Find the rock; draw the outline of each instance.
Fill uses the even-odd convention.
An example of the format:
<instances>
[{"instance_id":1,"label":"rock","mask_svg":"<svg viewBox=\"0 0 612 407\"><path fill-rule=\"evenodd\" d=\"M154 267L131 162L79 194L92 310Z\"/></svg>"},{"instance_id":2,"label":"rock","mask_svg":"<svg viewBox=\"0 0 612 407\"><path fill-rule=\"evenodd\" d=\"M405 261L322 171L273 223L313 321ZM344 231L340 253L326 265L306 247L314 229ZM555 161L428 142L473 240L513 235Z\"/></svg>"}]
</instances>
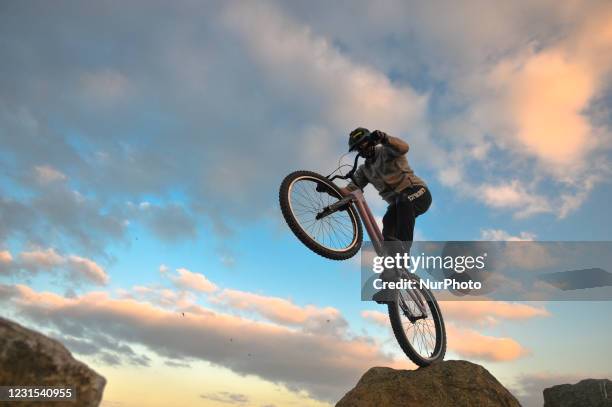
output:
<instances>
[{"instance_id":1,"label":"rock","mask_svg":"<svg viewBox=\"0 0 612 407\"><path fill-rule=\"evenodd\" d=\"M365 373L354 388L350 391L337 403L335 407L375 407L422 406L451 407L471 406L520 407L519 401L505 388L484 367L465 361L443 361L428 367L415 370L396 370L391 368L379 367L372 368Z\"/></svg>"},{"instance_id":2,"label":"rock","mask_svg":"<svg viewBox=\"0 0 612 407\"><path fill-rule=\"evenodd\" d=\"M544 397L544 407L612 407L612 381L605 379L586 379L574 384L563 384L544 389L543 393Z\"/></svg>"},{"instance_id":3,"label":"rock","mask_svg":"<svg viewBox=\"0 0 612 407\"><path fill-rule=\"evenodd\" d=\"M55 407L98 406L102 398L106 380L83 363L74 359L69 351L60 343L41 334L23 327L16 323L0 317L0 385L73 386L76 390L77 401L48 402ZM47 404L40 401L27 402L23 401L18 403L19 407L32 406L39 407Z\"/></svg>"}]
</instances>

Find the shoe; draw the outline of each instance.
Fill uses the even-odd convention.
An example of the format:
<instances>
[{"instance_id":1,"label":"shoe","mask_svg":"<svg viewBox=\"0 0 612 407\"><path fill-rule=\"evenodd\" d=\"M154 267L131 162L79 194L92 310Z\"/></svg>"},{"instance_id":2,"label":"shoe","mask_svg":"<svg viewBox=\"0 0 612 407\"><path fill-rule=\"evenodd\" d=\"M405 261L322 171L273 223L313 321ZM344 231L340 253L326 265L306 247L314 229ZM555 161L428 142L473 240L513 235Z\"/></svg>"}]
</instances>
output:
<instances>
[{"instance_id":1,"label":"shoe","mask_svg":"<svg viewBox=\"0 0 612 407\"><path fill-rule=\"evenodd\" d=\"M394 294L393 290L387 289L381 289L372 296L372 300L378 303L378 304L382 304L391 303L395 301Z\"/></svg>"}]
</instances>

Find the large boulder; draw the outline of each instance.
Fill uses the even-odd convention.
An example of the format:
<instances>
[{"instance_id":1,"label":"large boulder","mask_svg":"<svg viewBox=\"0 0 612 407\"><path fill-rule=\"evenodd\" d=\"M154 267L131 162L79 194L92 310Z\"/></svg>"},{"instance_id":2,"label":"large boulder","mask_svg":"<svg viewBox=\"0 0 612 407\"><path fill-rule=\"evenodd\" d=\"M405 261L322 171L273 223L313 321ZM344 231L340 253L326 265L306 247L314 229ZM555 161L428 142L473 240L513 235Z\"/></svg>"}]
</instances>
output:
<instances>
[{"instance_id":1,"label":"large boulder","mask_svg":"<svg viewBox=\"0 0 612 407\"><path fill-rule=\"evenodd\" d=\"M41 334L23 327L16 323L0 317L0 385L5 386L11 385L32 386L73 386L76 391L76 401L55 402L49 403L56 407L67 406L71 407L80 406L98 406L102 398L106 380L83 363L73 358L70 352L60 343ZM46 403L37 401L15 403L22 407L31 406L40 407Z\"/></svg>"},{"instance_id":2,"label":"large boulder","mask_svg":"<svg viewBox=\"0 0 612 407\"><path fill-rule=\"evenodd\" d=\"M563 384L544 389L543 394L545 407L612 407L612 381L605 379L586 379L574 384Z\"/></svg>"},{"instance_id":3,"label":"large boulder","mask_svg":"<svg viewBox=\"0 0 612 407\"><path fill-rule=\"evenodd\" d=\"M425 368L420 368L416 370L399 370L383 367L375 367L370 369L364 374L355 387L351 390L337 403L335 407L383 407L414 406L459 407L463 406L520 407L519 401L505 388L484 367L465 361L444 361Z\"/></svg>"}]
</instances>

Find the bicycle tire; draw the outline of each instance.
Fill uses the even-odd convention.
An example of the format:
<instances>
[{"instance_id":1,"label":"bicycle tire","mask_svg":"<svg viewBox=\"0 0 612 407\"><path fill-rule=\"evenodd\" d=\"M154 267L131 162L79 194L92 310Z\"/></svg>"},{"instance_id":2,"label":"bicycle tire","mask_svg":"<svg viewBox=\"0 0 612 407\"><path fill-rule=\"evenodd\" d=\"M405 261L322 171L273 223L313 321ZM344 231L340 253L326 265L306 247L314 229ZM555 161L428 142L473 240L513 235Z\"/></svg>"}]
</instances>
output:
<instances>
[{"instance_id":1,"label":"bicycle tire","mask_svg":"<svg viewBox=\"0 0 612 407\"><path fill-rule=\"evenodd\" d=\"M436 332L436 341L433 354L429 357L423 357L414 347L408 338L403 327L399 302L399 298L392 302L387 303L389 317L393 332L396 339L401 348L411 361L421 367L425 367L440 361L444 358L446 352L447 340L445 327L441 311L437 302L431 291L424 289L416 289L423 295L434 321Z\"/></svg>"},{"instance_id":2,"label":"bicycle tire","mask_svg":"<svg viewBox=\"0 0 612 407\"><path fill-rule=\"evenodd\" d=\"M343 198L337 186L325 177L314 172L301 170L293 172L285 177L281 184L279 192L279 201L282 213L285 220L289 227L295 235L303 244L314 252L326 258L334 260L345 260L351 258L360 250L363 238L363 233L360 219L353 205L349 205L346 210L351 220L353 232L353 239L348 247L341 250L336 250L320 243L311 237L308 233L300 224L292 208L291 197L292 188L298 180L309 180L327 186L329 192L333 192L333 196L338 199Z\"/></svg>"}]
</instances>

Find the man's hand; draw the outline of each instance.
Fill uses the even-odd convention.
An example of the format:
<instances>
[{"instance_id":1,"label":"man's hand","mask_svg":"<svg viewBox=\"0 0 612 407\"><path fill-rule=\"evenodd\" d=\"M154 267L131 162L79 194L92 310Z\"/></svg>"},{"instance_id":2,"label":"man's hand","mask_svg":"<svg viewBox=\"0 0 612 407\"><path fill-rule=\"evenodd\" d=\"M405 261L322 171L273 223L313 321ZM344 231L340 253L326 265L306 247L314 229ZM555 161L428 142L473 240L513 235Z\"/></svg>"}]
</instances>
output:
<instances>
[{"instance_id":1,"label":"man's hand","mask_svg":"<svg viewBox=\"0 0 612 407\"><path fill-rule=\"evenodd\" d=\"M369 140L369 141L375 145L385 142L388 136L385 132L378 130L374 130L374 131L370 133Z\"/></svg>"}]
</instances>

